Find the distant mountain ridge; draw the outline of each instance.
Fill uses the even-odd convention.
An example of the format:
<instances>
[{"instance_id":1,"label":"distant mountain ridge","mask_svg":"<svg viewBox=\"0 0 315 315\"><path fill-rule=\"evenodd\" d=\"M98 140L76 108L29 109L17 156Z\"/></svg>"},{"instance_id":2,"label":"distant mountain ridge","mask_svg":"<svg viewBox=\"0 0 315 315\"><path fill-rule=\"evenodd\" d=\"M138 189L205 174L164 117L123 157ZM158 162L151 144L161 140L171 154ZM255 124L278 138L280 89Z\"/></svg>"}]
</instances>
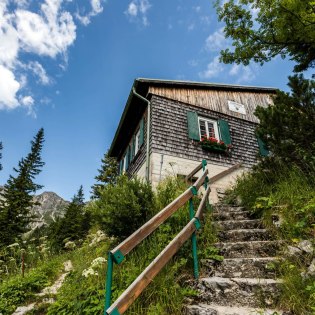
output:
<instances>
[{"instance_id":1,"label":"distant mountain ridge","mask_svg":"<svg viewBox=\"0 0 315 315\"><path fill-rule=\"evenodd\" d=\"M37 221L31 224L32 228L39 227L43 225L48 225L52 222L56 220L57 217L63 217L65 213L66 208L69 203L70 202L65 200L55 193L53 192L44 192L40 194L35 196L34 197L34 201L40 204L33 207L32 211L34 215L38 218Z\"/></svg>"},{"instance_id":2,"label":"distant mountain ridge","mask_svg":"<svg viewBox=\"0 0 315 315\"><path fill-rule=\"evenodd\" d=\"M70 202L65 200L54 192L44 192L34 196L34 201L39 204L32 208L32 214L36 217L34 222L31 223L31 227L32 229L46 225L49 225L51 222L55 221L57 217L63 217L65 213L66 208L69 203ZM0 186L0 193L3 189L3 186Z\"/></svg>"}]
</instances>

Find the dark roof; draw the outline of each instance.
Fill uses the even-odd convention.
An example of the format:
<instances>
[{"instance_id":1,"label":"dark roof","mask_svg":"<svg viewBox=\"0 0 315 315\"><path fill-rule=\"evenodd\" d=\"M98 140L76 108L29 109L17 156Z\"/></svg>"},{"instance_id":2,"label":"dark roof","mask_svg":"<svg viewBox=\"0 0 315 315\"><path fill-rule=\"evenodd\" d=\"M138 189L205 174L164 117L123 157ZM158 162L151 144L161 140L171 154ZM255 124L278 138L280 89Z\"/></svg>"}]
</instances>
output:
<instances>
[{"instance_id":1,"label":"dark roof","mask_svg":"<svg viewBox=\"0 0 315 315\"><path fill-rule=\"evenodd\" d=\"M255 91L270 92L274 92L278 89L271 87L247 86L240 85L226 84L217 83L199 82L193 81L171 80L154 79L144 78L137 78L134 82L135 87L143 88L146 86L160 86L184 88L205 89L209 89L232 90L238 90Z\"/></svg>"},{"instance_id":2,"label":"dark roof","mask_svg":"<svg viewBox=\"0 0 315 315\"><path fill-rule=\"evenodd\" d=\"M275 93L277 89L269 87L246 86L215 83L199 82L190 81L172 80L153 79L145 78L139 78L135 79L122 115L109 151L109 155L120 158L124 152L125 148L131 139L132 134L133 134L138 123L146 108L147 104L133 94L133 89L135 89L137 93L144 97L147 97L148 91L150 86L183 88L202 89L230 90L247 91L264 92Z\"/></svg>"}]
</instances>

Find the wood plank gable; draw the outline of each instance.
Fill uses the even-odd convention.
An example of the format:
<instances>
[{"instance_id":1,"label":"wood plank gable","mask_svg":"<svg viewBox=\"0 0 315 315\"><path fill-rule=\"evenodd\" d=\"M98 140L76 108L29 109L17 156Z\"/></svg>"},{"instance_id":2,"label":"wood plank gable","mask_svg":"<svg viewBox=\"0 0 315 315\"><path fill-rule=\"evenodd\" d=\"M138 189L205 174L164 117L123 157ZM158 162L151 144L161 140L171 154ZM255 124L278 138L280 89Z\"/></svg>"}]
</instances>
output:
<instances>
[{"instance_id":1,"label":"wood plank gable","mask_svg":"<svg viewBox=\"0 0 315 315\"><path fill-rule=\"evenodd\" d=\"M150 86L147 94L153 94L174 100L210 110L222 113L256 123L260 122L254 114L257 105L265 107L272 103L271 93L264 91L230 91L226 90L182 88L175 87L175 88L155 86ZM228 101L232 101L245 105L246 115L229 110Z\"/></svg>"}]
</instances>

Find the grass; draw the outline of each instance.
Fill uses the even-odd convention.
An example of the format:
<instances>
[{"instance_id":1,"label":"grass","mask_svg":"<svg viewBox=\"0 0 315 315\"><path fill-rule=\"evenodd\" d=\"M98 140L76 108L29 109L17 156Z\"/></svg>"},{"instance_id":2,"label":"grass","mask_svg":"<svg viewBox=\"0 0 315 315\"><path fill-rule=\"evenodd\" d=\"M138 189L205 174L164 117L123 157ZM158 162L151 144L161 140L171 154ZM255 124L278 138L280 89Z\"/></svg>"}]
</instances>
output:
<instances>
[{"instance_id":1,"label":"grass","mask_svg":"<svg viewBox=\"0 0 315 315\"><path fill-rule=\"evenodd\" d=\"M104 304L104 287L106 271L106 265L97 270L98 274L85 278L82 274L83 270L89 267L93 259L99 255L103 257L109 248L113 248L117 242L111 239L109 243L92 247L86 245L74 251L71 259L74 265L74 270L70 275L57 296L57 301L48 308L48 315L57 314L98 314L102 312ZM197 293L188 286L187 280L192 279L193 271L191 249L191 243L188 241L154 279L125 314L130 315L146 314L151 315L177 315L182 314L182 308L186 297L193 296ZM122 264L114 266L112 294L112 301L118 298L121 294L178 233L189 221L189 215L188 204L180 209L150 236L129 253ZM187 188L185 184L177 180L168 179L158 187L156 198L156 211L161 209ZM203 236L207 233L213 234L212 226L207 224L198 238L199 253L201 259L206 253L206 248L216 239L209 236ZM205 220L210 224L211 216L206 216ZM200 201L195 200L195 208Z\"/></svg>"},{"instance_id":2,"label":"grass","mask_svg":"<svg viewBox=\"0 0 315 315\"><path fill-rule=\"evenodd\" d=\"M33 268L28 271L24 281L19 275L14 276L9 275L7 280L1 284L0 289L3 298L0 303L0 313L11 314L17 306L36 300L35 293L39 292L42 288L51 284L61 272L62 263L67 260L71 260L73 267L59 291L53 304L39 303L27 314L38 315L45 314L54 315L102 314L104 306L105 284L107 263L103 262L96 266L92 267L94 259L107 259L108 250L114 248L118 242L115 238L105 237L99 242L94 242L98 226L94 226L88 237L81 246L61 255L43 257L44 262L42 266ZM154 279L127 311L126 315L136 315L140 314L147 315L177 315L182 314L182 308L186 298L195 296L196 292L189 287L188 282L193 279L193 267L190 241L188 241ZM124 262L120 266L114 265L112 295L112 302L120 295L182 229L189 221L189 212L188 204L181 208L152 234L128 254ZM211 217L209 213L205 216L202 228L198 233L198 249L199 259L212 257L216 259L221 259L212 245L216 240L215 231L211 223ZM187 188L186 184L174 178L169 178L158 187L155 197L155 211L158 212L179 195ZM195 197L194 204L196 210L199 203L199 199ZM14 272L19 272L17 267Z\"/></svg>"},{"instance_id":3,"label":"grass","mask_svg":"<svg viewBox=\"0 0 315 315\"><path fill-rule=\"evenodd\" d=\"M266 226L273 231L278 238L284 240L284 244L291 245L297 245L302 239L307 239L314 243L315 229L315 185L314 174L306 174L297 168L292 166L282 166L266 171L259 167L239 178L233 190L229 192L225 202L231 202L238 198L241 200L241 204L249 210L252 211L254 216L261 218ZM294 314L303 315L315 314L315 290L314 279L303 279L302 274L310 263L311 258L299 257L291 258L285 254L286 250L284 245L282 256L284 259L280 265L278 273L284 282L282 289L282 294L279 303L279 307L293 311Z\"/></svg>"},{"instance_id":4,"label":"grass","mask_svg":"<svg viewBox=\"0 0 315 315\"><path fill-rule=\"evenodd\" d=\"M18 306L23 305L34 300L36 293L40 292L43 288L52 284L60 272L61 272L63 257L55 257L45 262L40 266L31 270L26 273L24 278L20 275L15 275L8 278L3 281L0 285L0 314L7 315L12 314Z\"/></svg>"}]
</instances>

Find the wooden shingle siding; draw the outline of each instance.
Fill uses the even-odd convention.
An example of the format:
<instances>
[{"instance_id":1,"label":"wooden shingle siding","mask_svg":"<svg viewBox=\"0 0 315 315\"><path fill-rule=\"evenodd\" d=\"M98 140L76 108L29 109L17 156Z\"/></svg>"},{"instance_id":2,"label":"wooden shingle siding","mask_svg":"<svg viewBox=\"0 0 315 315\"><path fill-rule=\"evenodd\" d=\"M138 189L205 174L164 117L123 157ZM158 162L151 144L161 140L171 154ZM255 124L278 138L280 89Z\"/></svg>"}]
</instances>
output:
<instances>
[{"instance_id":1,"label":"wooden shingle siding","mask_svg":"<svg viewBox=\"0 0 315 315\"><path fill-rule=\"evenodd\" d=\"M258 118L253 114L257 105L265 107L271 102L270 93L262 92L233 91L213 90L174 88L150 86L149 90L149 94L157 95L180 102L197 106L206 109L222 113L239 118L241 118L253 122L258 123ZM236 102L244 105L246 110L246 115L245 115L231 111L228 106L228 100Z\"/></svg>"},{"instance_id":2,"label":"wooden shingle siding","mask_svg":"<svg viewBox=\"0 0 315 315\"><path fill-rule=\"evenodd\" d=\"M138 172L142 165L145 164L146 156L146 142L147 128L147 124L146 113L144 116L144 124L143 129L144 133L143 136L144 140L142 145L137 153L133 158L129 165L129 167L127 171L127 174L130 176Z\"/></svg>"},{"instance_id":3,"label":"wooden shingle siding","mask_svg":"<svg viewBox=\"0 0 315 315\"><path fill-rule=\"evenodd\" d=\"M259 151L258 144L254 133L256 124L252 122L241 119L222 113L180 102L156 95L152 95L151 102L151 152L161 153L197 161L201 161L203 159L207 159L208 163L227 166L243 162L244 166L249 167L253 166L256 162L256 158ZM187 111L195 111L198 115L214 119L222 119L228 122L233 147L229 156L228 155L205 151L201 147L199 143L188 138Z\"/></svg>"}]
</instances>

